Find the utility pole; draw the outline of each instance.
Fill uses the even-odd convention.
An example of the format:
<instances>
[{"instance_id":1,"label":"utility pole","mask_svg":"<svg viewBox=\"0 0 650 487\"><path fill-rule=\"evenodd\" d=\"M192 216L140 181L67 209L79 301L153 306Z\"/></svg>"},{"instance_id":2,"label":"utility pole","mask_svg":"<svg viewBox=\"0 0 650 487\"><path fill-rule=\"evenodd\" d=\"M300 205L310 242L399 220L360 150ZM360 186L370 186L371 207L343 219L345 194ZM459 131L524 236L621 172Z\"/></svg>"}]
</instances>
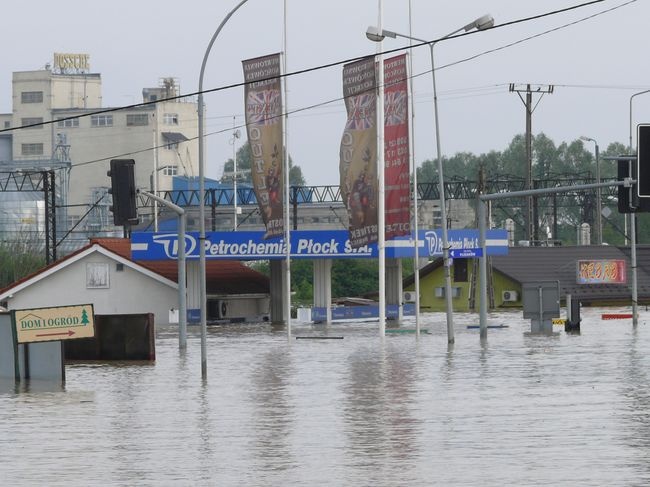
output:
<instances>
[{"instance_id":1,"label":"utility pole","mask_svg":"<svg viewBox=\"0 0 650 487\"><path fill-rule=\"evenodd\" d=\"M533 190L532 159L532 115L544 94L552 94L554 89L553 85L539 86L532 86L531 84L521 85L517 85L512 82L509 86L509 91L517 93L519 97L524 104L526 112L526 190ZM527 208L525 216L526 239L530 242L538 239L538 223L534 217L533 212L533 196L527 196ZM533 92L540 95L533 107ZM526 93L525 101L521 93Z\"/></svg>"}]
</instances>

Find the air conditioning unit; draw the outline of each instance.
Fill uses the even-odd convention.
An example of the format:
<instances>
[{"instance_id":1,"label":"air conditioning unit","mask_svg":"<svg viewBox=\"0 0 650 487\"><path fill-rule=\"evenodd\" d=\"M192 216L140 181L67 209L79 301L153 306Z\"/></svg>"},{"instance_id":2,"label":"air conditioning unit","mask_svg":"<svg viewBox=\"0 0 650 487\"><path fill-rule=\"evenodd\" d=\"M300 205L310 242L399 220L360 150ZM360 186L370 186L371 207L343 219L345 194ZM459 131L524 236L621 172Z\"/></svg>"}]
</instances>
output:
<instances>
[{"instance_id":1,"label":"air conditioning unit","mask_svg":"<svg viewBox=\"0 0 650 487\"><path fill-rule=\"evenodd\" d=\"M412 303L416 301L416 293L412 291L405 291L407 292L403 292L403 302L410 303Z\"/></svg>"},{"instance_id":2,"label":"air conditioning unit","mask_svg":"<svg viewBox=\"0 0 650 487\"><path fill-rule=\"evenodd\" d=\"M518 295L517 291L513 290L506 290L502 292L502 301L505 302L516 302L518 299Z\"/></svg>"}]
</instances>

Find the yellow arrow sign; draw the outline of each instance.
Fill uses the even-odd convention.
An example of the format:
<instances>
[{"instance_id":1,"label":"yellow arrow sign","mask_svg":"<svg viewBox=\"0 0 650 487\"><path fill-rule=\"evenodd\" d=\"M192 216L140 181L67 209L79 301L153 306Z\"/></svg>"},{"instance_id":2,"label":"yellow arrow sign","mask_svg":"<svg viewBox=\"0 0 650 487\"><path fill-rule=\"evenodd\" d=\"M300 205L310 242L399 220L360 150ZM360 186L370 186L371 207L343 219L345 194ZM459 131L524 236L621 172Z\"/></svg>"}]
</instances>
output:
<instances>
[{"instance_id":1,"label":"yellow arrow sign","mask_svg":"<svg viewBox=\"0 0 650 487\"><path fill-rule=\"evenodd\" d=\"M95 332L94 325L94 312L92 303L84 305L17 310L13 311L13 316L17 339L17 343L28 343L94 337Z\"/></svg>"},{"instance_id":2,"label":"yellow arrow sign","mask_svg":"<svg viewBox=\"0 0 650 487\"><path fill-rule=\"evenodd\" d=\"M552 324L555 325L565 325L566 321L566 319L562 318L553 318L552 320Z\"/></svg>"}]
</instances>

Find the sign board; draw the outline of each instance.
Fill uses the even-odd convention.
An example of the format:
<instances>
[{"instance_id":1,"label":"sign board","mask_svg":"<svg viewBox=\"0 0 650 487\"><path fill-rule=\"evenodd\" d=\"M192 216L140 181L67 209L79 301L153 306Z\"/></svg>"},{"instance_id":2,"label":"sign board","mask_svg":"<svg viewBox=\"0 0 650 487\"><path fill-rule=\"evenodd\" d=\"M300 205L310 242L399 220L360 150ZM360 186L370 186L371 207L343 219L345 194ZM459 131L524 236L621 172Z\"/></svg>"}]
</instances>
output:
<instances>
[{"instance_id":1,"label":"sign board","mask_svg":"<svg viewBox=\"0 0 650 487\"><path fill-rule=\"evenodd\" d=\"M16 343L29 343L94 337L95 332L94 319L94 312L92 304L18 310L11 311L16 334Z\"/></svg>"},{"instance_id":2,"label":"sign board","mask_svg":"<svg viewBox=\"0 0 650 487\"><path fill-rule=\"evenodd\" d=\"M576 266L576 280L577 284L626 284L626 264L625 260L610 260L602 259L600 260L578 260Z\"/></svg>"},{"instance_id":3,"label":"sign board","mask_svg":"<svg viewBox=\"0 0 650 487\"><path fill-rule=\"evenodd\" d=\"M451 258L469 258L480 257L483 255L482 248L476 248L472 249L451 249L449 254Z\"/></svg>"},{"instance_id":4,"label":"sign board","mask_svg":"<svg viewBox=\"0 0 650 487\"><path fill-rule=\"evenodd\" d=\"M264 239L264 231L244 231L240 232L206 232L206 259L237 259L241 260L282 259L286 258L286 248L284 238ZM378 258L377 244L369 244L356 249L351 247L348 230L295 230L290 232L291 257L311 259L326 258L330 259L349 258ZM131 241L132 258L137 261L177 259L179 243L177 232L133 232ZM449 230L448 239L451 250L472 250L475 256L481 256L478 230L466 230ZM442 238L440 230L421 230L418 237L419 255L422 258L442 256ZM386 258L408 258L414 256L414 236L405 236L386 241ZM507 234L506 230L488 230L486 237L487 255L508 255ZM186 259L199 259L198 241L198 232L187 232L185 238Z\"/></svg>"},{"instance_id":5,"label":"sign board","mask_svg":"<svg viewBox=\"0 0 650 487\"><path fill-rule=\"evenodd\" d=\"M559 281L542 281L538 282L533 282L523 283L522 288L523 318L535 320L539 318L543 320L551 320L560 316L560 290Z\"/></svg>"}]
</instances>

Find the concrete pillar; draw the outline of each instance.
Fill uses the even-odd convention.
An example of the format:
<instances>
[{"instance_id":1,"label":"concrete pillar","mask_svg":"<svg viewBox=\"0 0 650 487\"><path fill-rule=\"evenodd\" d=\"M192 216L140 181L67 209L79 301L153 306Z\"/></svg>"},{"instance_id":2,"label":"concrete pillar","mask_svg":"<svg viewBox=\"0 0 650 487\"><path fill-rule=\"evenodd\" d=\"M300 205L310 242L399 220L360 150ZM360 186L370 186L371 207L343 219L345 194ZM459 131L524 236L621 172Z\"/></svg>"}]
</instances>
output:
<instances>
[{"instance_id":1,"label":"concrete pillar","mask_svg":"<svg viewBox=\"0 0 650 487\"><path fill-rule=\"evenodd\" d=\"M270 260L270 312L271 322L277 324L282 323L286 323L284 300L284 295L286 275L286 269L283 260L278 259Z\"/></svg>"},{"instance_id":2,"label":"concrete pillar","mask_svg":"<svg viewBox=\"0 0 650 487\"><path fill-rule=\"evenodd\" d=\"M326 323L330 324L332 320L331 307L331 281L332 259L315 259L313 262L313 303L314 307L324 307L326 310Z\"/></svg>"},{"instance_id":3,"label":"concrete pillar","mask_svg":"<svg viewBox=\"0 0 650 487\"><path fill-rule=\"evenodd\" d=\"M403 317L402 294L403 289L402 282L402 263L401 259L396 259L390 258L386 260L386 305L398 305L398 316L391 319L401 322Z\"/></svg>"},{"instance_id":4,"label":"concrete pillar","mask_svg":"<svg viewBox=\"0 0 650 487\"><path fill-rule=\"evenodd\" d=\"M200 263L198 259L186 260L186 286L187 298L186 307L190 316L198 316L197 320L192 319L192 322L200 321Z\"/></svg>"}]
</instances>

